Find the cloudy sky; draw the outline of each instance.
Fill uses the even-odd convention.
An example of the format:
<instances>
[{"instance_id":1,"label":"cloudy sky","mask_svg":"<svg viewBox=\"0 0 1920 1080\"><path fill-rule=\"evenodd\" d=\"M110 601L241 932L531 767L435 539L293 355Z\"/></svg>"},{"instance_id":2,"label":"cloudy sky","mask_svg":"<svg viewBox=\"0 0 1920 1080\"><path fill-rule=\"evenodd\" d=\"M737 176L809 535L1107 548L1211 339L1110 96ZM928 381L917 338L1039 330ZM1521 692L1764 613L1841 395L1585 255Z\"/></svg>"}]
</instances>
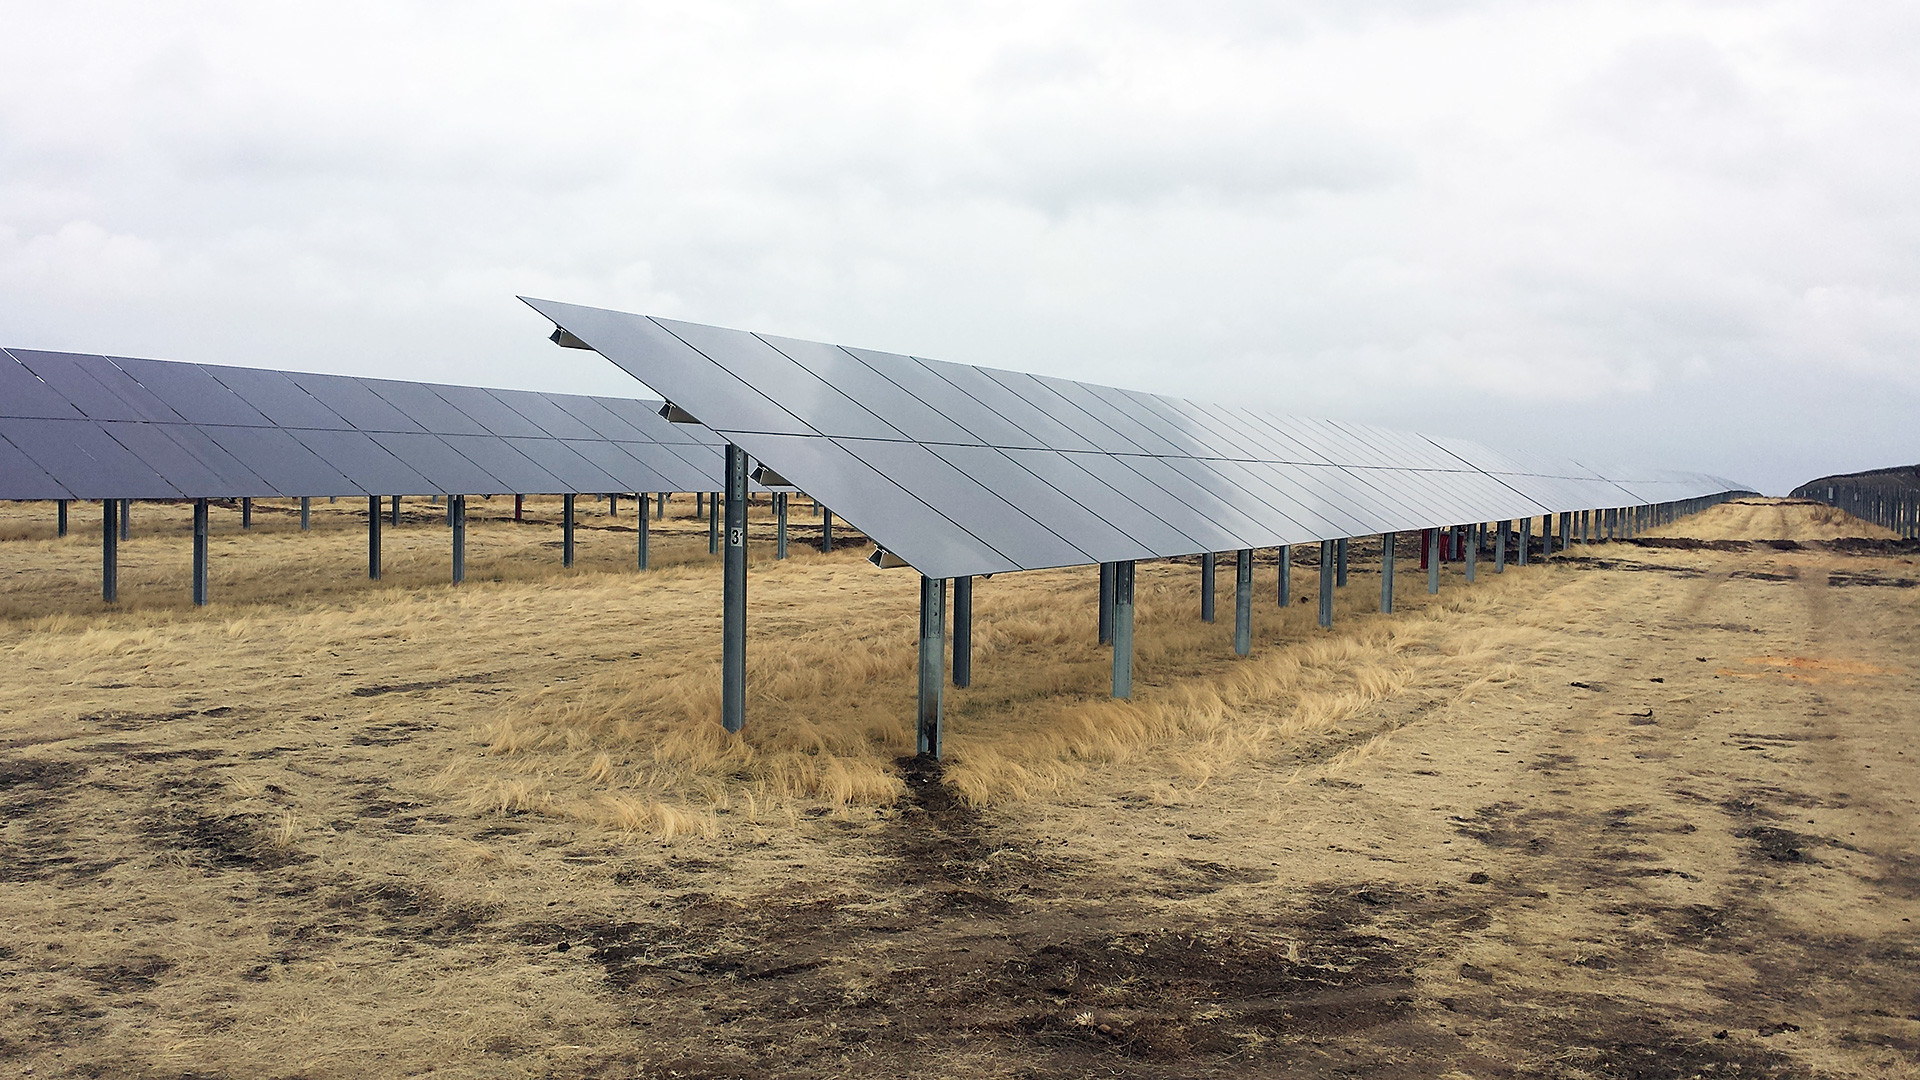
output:
<instances>
[{"instance_id":1,"label":"cloudy sky","mask_svg":"<svg viewBox=\"0 0 1920 1080\"><path fill-rule=\"evenodd\" d=\"M1599 460L1711 470L1777 493L1818 474L1920 460L1920 7L1909 0L1786 2L1440 0L914 4L64 3L0 0L9 69L0 105L0 344L597 393L632 392L630 379L590 354L556 349L518 293L1472 437Z\"/></svg>"}]
</instances>

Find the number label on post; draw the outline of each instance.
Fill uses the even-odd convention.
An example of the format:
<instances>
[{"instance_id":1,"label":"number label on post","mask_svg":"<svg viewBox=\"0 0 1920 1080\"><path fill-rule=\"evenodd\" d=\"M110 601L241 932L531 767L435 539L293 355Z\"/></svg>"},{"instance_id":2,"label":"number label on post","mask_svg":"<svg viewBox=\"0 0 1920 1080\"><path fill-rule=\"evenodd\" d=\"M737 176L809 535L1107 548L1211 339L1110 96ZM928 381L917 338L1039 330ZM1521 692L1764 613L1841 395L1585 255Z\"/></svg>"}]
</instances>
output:
<instances>
[{"instance_id":1,"label":"number label on post","mask_svg":"<svg viewBox=\"0 0 1920 1080\"><path fill-rule=\"evenodd\" d=\"M728 540L729 546L738 547L743 546L744 540L744 530L739 528L731 528L729 531L729 536Z\"/></svg>"}]
</instances>

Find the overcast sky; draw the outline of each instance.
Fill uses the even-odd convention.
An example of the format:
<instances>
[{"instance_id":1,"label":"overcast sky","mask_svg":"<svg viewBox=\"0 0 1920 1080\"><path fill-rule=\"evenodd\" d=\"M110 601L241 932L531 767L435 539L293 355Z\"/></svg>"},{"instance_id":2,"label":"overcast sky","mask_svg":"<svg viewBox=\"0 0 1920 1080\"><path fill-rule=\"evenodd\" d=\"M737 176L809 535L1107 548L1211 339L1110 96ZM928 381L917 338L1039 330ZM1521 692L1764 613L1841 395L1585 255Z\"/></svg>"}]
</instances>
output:
<instances>
[{"instance_id":1,"label":"overcast sky","mask_svg":"<svg viewBox=\"0 0 1920 1080\"><path fill-rule=\"evenodd\" d=\"M556 349L521 294L1543 448L1585 459L1716 471L1775 493L1820 474L1920 460L1920 3L1885 2L1178 2L914 4L61 3L0 0L8 69L0 102L0 344L543 389L633 394L632 380L592 354Z\"/></svg>"}]
</instances>

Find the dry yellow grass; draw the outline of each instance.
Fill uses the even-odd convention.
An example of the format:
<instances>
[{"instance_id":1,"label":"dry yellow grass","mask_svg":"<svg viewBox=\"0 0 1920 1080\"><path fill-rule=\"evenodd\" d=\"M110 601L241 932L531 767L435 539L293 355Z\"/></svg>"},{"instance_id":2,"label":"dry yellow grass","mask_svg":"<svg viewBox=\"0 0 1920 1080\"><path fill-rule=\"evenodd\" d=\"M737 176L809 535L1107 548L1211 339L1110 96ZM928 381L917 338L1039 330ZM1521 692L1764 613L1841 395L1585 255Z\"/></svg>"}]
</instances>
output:
<instances>
[{"instance_id":1,"label":"dry yellow grass","mask_svg":"<svg viewBox=\"0 0 1920 1080\"><path fill-rule=\"evenodd\" d=\"M1684 537L1703 540L1768 540L1821 541L1845 538L1896 539L1896 533L1834 507L1805 501L1750 497L1717 505L1681 521L1645 531L1648 537Z\"/></svg>"},{"instance_id":2,"label":"dry yellow grass","mask_svg":"<svg viewBox=\"0 0 1920 1080\"><path fill-rule=\"evenodd\" d=\"M117 610L97 603L94 533L0 544L0 797L7 809L0 862L0 1057L50 1075L872 1075L904 1068L956 1076L1237 1070L1260 1076L1346 1059L1409 1075L1597 1072L1668 1058L1756 1074L1786 1042L1757 1042L1757 1025L1795 1019L1794 1064L1844 1075L1897 1076L1885 1047L1914 1036L1885 1007L1911 869L1915 746L1894 712L1919 671L1912 556L1597 547L1614 569L1569 559L1464 584L1452 565L1438 599L1404 573L1397 616L1380 618L1370 561L1340 595L1334 632L1315 629L1310 606L1273 610L1271 566L1258 573L1254 656L1233 658L1227 584L1218 625L1200 624L1194 565L1142 566L1136 700L1107 698L1108 653L1094 641L1096 578L1090 569L1000 576L977 585L975 687L948 693L948 809L906 789L896 759L910 752L916 580L845 553L773 563L761 540L752 575L748 730L736 739L717 726L718 576L700 522L679 519L657 533L656 572L629 570L632 534L582 529L582 566L561 570L549 505L539 526L475 520L470 584L445 585L446 530L428 520L388 533L389 579L366 583L357 507L300 535L282 508L246 537L222 529L211 609L186 604L183 512L140 507ZM1813 834L1818 864L1754 860L1753 826ZM1731 954L1670 928L1690 918L1747 939ZM1269 998L1329 1026L1251 1019ZM1800 951L1847 978L1805 981ZM1781 1014L1751 981L1802 1003ZM1631 1025L1664 1016L1672 1039Z\"/></svg>"}]
</instances>

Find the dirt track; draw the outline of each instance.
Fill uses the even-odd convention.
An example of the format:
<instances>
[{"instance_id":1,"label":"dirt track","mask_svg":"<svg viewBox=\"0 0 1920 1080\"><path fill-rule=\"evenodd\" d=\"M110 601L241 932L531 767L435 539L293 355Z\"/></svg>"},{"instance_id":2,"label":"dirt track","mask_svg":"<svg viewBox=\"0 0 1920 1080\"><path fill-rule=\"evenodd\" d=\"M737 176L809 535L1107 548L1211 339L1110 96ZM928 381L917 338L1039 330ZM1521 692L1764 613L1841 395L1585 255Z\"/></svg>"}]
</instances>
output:
<instances>
[{"instance_id":1,"label":"dirt track","mask_svg":"<svg viewBox=\"0 0 1920 1080\"><path fill-rule=\"evenodd\" d=\"M1897 545L1700 545L1657 539L1645 545L1605 545L1466 588L1452 568L1439 605L1410 588L1379 686L1333 686L1351 704L1229 753L1183 727L1097 761L1062 756L1071 785L973 807L932 766L900 760L906 793L890 806L798 799L755 809L741 781L716 781L708 828L663 844L553 809L487 814L446 781L520 763L559 785L562 758L484 752L488 715L527 707L530 677L593 682L595 641L481 669L420 662L433 649L456 651L464 620L411 626L409 648L316 676L275 659L313 612L238 609L127 645L128 615L102 626L15 623L0 646L29 677L1 691L0 1057L39 1076L854 1076L901 1072L946 1076L1910 1076L1920 1069L1920 741L1914 729L1920 553ZM1223 626L1194 653L1152 658L1147 675L1162 695L1233 678ZM1297 612L1264 628L1258 661L1321 643ZM222 679L244 670L258 692L229 693L195 669L209 640L229 641ZM1375 579L1357 572L1336 634L1381 635L1384 621L1358 614ZM1214 740L1304 707L1292 700L1237 705ZM859 635L857 608L788 613L818 633ZM1009 647L979 692L1047 662ZM1059 574L1023 586L1081 603L1087 582ZM986 739L983 705L960 697L955 721ZM532 599L504 593L498 604L533 619Z\"/></svg>"}]
</instances>

